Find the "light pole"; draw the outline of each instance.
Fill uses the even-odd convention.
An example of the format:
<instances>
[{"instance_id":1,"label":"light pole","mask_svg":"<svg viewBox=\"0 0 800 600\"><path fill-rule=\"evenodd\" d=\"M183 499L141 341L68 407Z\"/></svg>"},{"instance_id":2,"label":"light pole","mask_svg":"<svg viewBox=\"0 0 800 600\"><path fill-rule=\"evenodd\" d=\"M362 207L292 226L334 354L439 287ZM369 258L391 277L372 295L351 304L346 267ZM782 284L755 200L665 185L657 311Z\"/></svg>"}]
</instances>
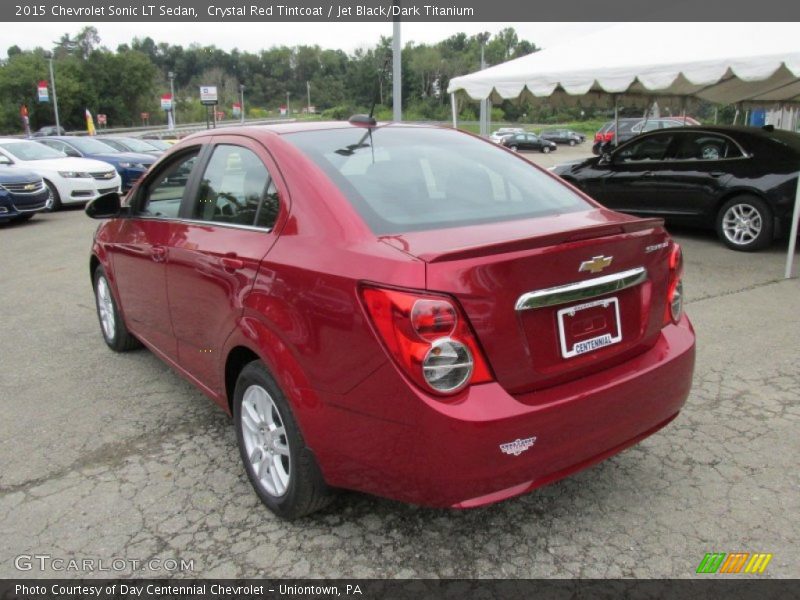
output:
<instances>
[{"instance_id":1,"label":"light pole","mask_svg":"<svg viewBox=\"0 0 800 600\"><path fill-rule=\"evenodd\" d=\"M481 99L480 104L480 122L479 127L480 135L484 136L488 135L487 118L487 99ZM485 46L491 35L487 32L477 34L477 39L480 44L481 50L481 62L480 69L483 70L486 68L485 59Z\"/></svg>"},{"instance_id":2,"label":"light pole","mask_svg":"<svg viewBox=\"0 0 800 600\"><path fill-rule=\"evenodd\" d=\"M310 108L311 108L310 87L310 82L306 81L307 89L307 114L310 115L311 113Z\"/></svg>"},{"instance_id":3,"label":"light pole","mask_svg":"<svg viewBox=\"0 0 800 600\"><path fill-rule=\"evenodd\" d=\"M168 71L168 77L170 82L171 104L172 118L173 122L173 126L177 125L176 114L176 99L174 91L174 79L175 75L173 71Z\"/></svg>"},{"instance_id":4,"label":"light pole","mask_svg":"<svg viewBox=\"0 0 800 600\"><path fill-rule=\"evenodd\" d=\"M245 85L241 83L239 87L240 91L240 111L241 123L244 124L245 118L244 94Z\"/></svg>"},{"instance_id":5,"label":"light pole","mask_svg":"<svg viewBox=\"0 0 800 600\"><path fill-rule=\"evenodd\" d=\"M45 52L45 56L49 61L50 82L51 84L53 95L53 102L55 117L57 135L61 135L60 123L57 99L56 86L54 75L53 60L53 56L52 52Z\"/></svg>"},{"instance_id":6,"label":"light pole","mask_svg":"<svg viewBox=\"0 0 800 600\"><path fill-rule=\"evenodd\" d=\"M392 70L393 122L402 122L402 55L401 34L400 11L396 10L397 15L393 20L392 55L393 63ZM393 7L400 8L400 0L393 1Z\"/></svg>"},{"instance_id":7,"label":"light pole","mask_svg":"<svg viewBox=\"0 0 800 600\"><path fill-rule=\"evenodd\" d=\"M289 117L291 113L290 106L290 92L287 91L286 93L287 103L287 117Z\"/></svg>"}]
</instances>

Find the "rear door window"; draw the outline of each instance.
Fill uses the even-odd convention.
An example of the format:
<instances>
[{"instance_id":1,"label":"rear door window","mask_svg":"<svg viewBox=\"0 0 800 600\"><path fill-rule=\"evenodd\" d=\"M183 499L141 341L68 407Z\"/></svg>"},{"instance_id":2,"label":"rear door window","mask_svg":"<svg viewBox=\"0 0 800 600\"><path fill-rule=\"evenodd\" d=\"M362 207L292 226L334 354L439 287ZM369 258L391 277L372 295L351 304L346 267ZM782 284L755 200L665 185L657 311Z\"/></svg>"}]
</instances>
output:
<instances>
[{"instance_id":1,"label":"rear door window","mask_svg":"<svg viewBox=\"0 0 800 600\"><path fill-rule=\"evenodd\" d=\"M678 135L676 147L671 158L684 161L710 161L734 158L740 158L742 153L739 147L728 138L721 135L703 132L686 132Z\"/></svg>"},{"instance_id":2,"label":"rear door window","mask_svg":"<svg viewBox=\"0 0 800 600\"><path fill-rule=\"evenodd\" d=\"M665 158L666 152L673 138L673 135L650 135L642 138L637 138L633 141L620 148L615 157L615 162L628 163L632 162L661 161Z\"/></svg>"}]
</instances>

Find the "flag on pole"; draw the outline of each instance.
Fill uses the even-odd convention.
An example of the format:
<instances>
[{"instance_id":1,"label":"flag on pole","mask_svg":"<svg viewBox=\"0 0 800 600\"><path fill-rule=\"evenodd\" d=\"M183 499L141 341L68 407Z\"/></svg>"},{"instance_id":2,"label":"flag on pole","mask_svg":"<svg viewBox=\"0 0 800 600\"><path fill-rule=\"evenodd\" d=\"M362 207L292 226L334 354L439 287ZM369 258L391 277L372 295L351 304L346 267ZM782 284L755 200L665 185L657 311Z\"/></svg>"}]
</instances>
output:
<instances>
[{"instance_id":1,"label":"flag on pole","mask_svg":"<svg viewBox=\"0 0 800 600\"><path fill-rule=\"evenodd\" d=\"M86 126L88 135L92 136L96 135L96 131L93 118L91 113L88 108L85 110Z\"/></svg>"}]
</instances>

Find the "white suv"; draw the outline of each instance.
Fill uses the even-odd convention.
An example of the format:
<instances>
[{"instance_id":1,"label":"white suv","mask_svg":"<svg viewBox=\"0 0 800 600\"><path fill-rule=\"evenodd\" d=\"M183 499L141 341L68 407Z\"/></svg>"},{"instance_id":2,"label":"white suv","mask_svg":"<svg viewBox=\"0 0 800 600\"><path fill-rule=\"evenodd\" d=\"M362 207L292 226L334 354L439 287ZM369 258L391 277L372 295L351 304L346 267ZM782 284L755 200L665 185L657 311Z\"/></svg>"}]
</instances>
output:
<instances>
[{"instance_id":1,"label":"white suv","mask_svg":"<svg viewBox=\"0 0 800 600\"><path fill-rule=\"evenodd\" d=\"M84 203L110 192L121 192L121 179L114 167L107 163L89 159L68 157L63 153L33 141L13 138L0 138L0 163L13 164L34 172L42 177L50 193L47 204L46 210L56 210L63 204Z\"/></svg>"},{"instance_id":2,"label":"white suv","mask_svg":"<svg viewBox=\"0 0 800 600\"><path fill-rule=\"evenodd\" d=\"M489 139L496 143L500 143L504 137L509 135L521 133L525 133L525 130L522 128L511 128L507 127L505 128L500 128L491 134Z\"/></svg>"}]
</instances>

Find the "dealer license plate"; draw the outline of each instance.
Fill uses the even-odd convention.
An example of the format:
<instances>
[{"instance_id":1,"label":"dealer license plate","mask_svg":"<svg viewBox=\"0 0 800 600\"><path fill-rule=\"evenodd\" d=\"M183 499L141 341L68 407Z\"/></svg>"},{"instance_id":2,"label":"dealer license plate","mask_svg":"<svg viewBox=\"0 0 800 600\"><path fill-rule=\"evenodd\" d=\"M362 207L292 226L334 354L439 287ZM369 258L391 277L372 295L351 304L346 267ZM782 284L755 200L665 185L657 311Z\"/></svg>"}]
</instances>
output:
<instances>
[{"instance_id":1,"label":"dealer license plate","mask_svg":"<svg viewBox=\"0 0 800 600\"><path fill-rule=\"evenodd\" d=\"M619 301L615 296L592 301L564 308L557 312L560 346L562 357L567 358L585 354L620 342L622 338L619 309Z\"/></svg>"}]
</instances>

